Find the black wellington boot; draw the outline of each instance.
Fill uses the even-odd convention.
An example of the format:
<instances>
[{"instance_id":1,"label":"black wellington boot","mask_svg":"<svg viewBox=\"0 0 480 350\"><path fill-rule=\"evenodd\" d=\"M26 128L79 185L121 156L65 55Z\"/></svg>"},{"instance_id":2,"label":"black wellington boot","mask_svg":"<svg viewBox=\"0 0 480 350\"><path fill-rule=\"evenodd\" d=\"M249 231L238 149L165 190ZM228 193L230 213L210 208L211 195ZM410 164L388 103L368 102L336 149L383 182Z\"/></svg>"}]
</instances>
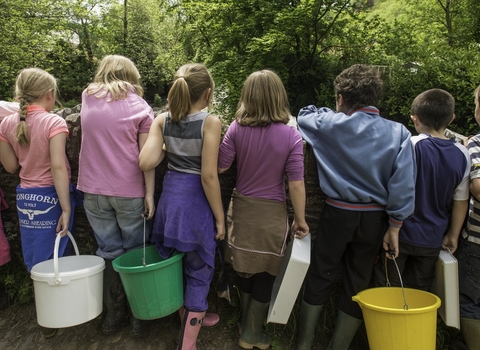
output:
<instances>
[{"instance_id":1,"label":"black wellington boot","mask_svg":"<svg viewBox=\"0 0 480 350\"><path fill-rule=\"evenodd\" d=\"M115 333L119 328L128 326L130 322L129 317L129 309L123 285L121 281L120 276L113 268L112 264L112 260L105 259L105 263L103 291L103 297L106 310L103 320L102 326L102 330L105 335L110 335Z\"/></svg>"}]
</instances>

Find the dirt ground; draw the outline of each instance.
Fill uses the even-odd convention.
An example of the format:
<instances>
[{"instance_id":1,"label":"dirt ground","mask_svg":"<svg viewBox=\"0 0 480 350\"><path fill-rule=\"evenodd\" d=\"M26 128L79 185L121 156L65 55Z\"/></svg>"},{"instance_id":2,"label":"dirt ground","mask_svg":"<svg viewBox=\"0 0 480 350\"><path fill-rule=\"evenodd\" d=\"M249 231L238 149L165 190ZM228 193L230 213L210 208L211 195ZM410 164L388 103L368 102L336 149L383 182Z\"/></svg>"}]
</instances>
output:
<instances>
[{"instance_id":1,"label":"dirt ground","mask_svg":"<svg viewBox=\"0 0 480 350\"><path fill-rule=\"evenodd\" d=\"M26 305L14 305L0 312L0 349L17 349L25 350L34 349L45 350L49 349L78 350L142 349L147 350L152 349L163 350L176 349L180 321L176 314L171 315L151 322L144 336L138 339L130 337L128 327L123 328L114 335L106 336L101 332L101 316L81 325L59 329L56 335L49 339L45 339L41 334L37 325L35 307L34 302ZM197 344L199 350L205 349L242 349L236 344L237 339L233 328L226 325L226 319L229 311L225 308L226 316L222 315L221 323L216 328L202 328Z\"/></svg>"},{"instance_id":2,"label":"dirt ground","mask_svg":"<svg viewBox=\"0 0 480 350\"><path fill-rule=\"evenodd\" d=\"M147 330L143 337L135 339L130 336L128 327L123 328L114 335L106 336L101 332L102 317L100 316L86 323L72 327L59 329L56 335L49 339L45 339L40 332L36 319L35 303L31 302L23 305L13 305L4 310L0 310L0 349L11 349L28 350L32 349L45 350L53 349L70 350L124 350L137 349L148 350L152 349L161 350L175 350L178 342L179 320L177 313L163 318L151 321ZM219 325L213 328L202 328L197 343L198 350L239 350L237 321L238 317L238 307L231 305L224 299L217 298L215 303L210 302L210 310L219 313L221 317ZM267 331L273 338L271 350L295 350L295 340L291 335L295 333L290 319L288 325L267 324ZM368 350L364 331L359 331L350 349L363 350ZM328 329L324 335L318 334L312 349L317 350L325 349L329 335ZM319 325L325 329L330 327L323 325ZM232 298L233 304L237 301Z\"/></svg>"}]
</instances>

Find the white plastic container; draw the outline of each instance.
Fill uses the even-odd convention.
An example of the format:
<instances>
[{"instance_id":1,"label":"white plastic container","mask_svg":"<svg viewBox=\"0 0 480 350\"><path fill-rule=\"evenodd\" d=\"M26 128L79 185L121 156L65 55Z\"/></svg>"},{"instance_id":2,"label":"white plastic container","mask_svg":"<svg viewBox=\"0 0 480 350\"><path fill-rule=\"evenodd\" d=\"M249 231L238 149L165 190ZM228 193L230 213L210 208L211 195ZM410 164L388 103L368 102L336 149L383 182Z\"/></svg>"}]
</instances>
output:
<instances>
[{"instance_id":1,"label":"white plastic container","mask_svg":"<svg viewBox=\"0 0 480 350\"><path fill-rule=\"evenodd\" d=\"M432 285L431 291L441 299L441 305L438 312L446 325L455 328L460 329L459 293L458 280L458 264L456 258L451 253L441 249L436 265L436 276Z\"/></svg>"},{"instance_id":2,"label":"white plastic container","mask_svg":"<svg viewBox=\"0 0 480 350\"><path fill-rule=\"evenodd\" d=\"M273 288L271 300L268 313L267 322L283 324L287 323L300 290L310 264L311 244L311 239L310 234L302 239L294 238L288 245L279 273L276 277Z\"/></svg>"},{"instance_id":3,"label":"white plastic container","mask_svg":"<svg viewBox=\"0 0 480 350\"><path fill-rule=\"evenodd\" d=\"M49 328L61 328L73 326L90 321L102 313L103 303L103 271L106 265L102 257L88 255L79 255L78 248L73 237L69 232L68 234L73 244L77 256L58 257L58 248L61 236L56 237L54 252L54 258L37 264L31 269L31 277L33 281L38 325Z\"/></svg>"}]
</instances>

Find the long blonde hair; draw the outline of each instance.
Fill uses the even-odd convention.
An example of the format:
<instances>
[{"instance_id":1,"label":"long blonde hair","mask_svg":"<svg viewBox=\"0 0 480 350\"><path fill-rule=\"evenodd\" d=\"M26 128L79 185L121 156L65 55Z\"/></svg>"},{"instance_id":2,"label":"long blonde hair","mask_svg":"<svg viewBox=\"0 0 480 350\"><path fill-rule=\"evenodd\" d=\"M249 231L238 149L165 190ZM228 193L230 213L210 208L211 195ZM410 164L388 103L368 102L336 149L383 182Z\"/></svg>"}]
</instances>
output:
<instances>
[{"instance_id":1,"label":"long blonde hair","mask_svg":"<svg viewBox=\"0 0 480 350\"><path fill-rule=\"evenodd\" d=\"M110 92L111 98L109 101L125 99L130 91L134 90L136 94L142 97L143 95L143 89L140 84L140 75L136 67L132 61L124 56L116 55L107 55L101 61L98 68L93 82L87 87L86 91L87 95L94 95L98 98L105 98Z\"/></svg>"},{"instance_id":2,"label":"long blonde hair","mask_svg":"<svg viewBox=\"0 0 480 350\"><path fill-rule=\"evenodd\" d=\"M28 128L25 120L27 116L27 107L41 98L46 95L49 91L53 91L53 98L56 99L57 93L57 86L56 79L50 74L39 68L26 68L21 71L17 77L15 87L15 98L18 103L19 101L19 109L20 121L16 128L16 139L19 144L24 146L30 143Z\"/></svg>"},{"instance_id":3,"label":"long blonde hair","mask_svg":"<svg viewBox=\"0 0 480 350\"><path fill-rule=\"evenodd\" d=\"M208 69L202 64L195 63L193 64L186 64L179 68L175 75L173 84L168 94L168 109L172 117L172 121L177 122L187 116L191 108L192 104L196 103L208 89L211 89L208 100L208 107L211 108L212 98L213 100L214 81Z\"/></svg>"},{"instance_id":4,"label":"long blonde hair","mask_svg":"<svg viewBox=\"0 0 480 350\"><path fill-rule=\"evenodd\" d=\"M479 105L480 105L480 85L475 89L474 94L475 98L475 102Z\"/></svg>"},{"instance_id":5,"label":"long blonde hair","mask_svg":"<svg viewBox=\"0 0 480 350\"><path fill-rule=\"evenodd\" d=\"M243 87L235 116L235 118L240 125L249 126L266 126L278 122L286 124L289 122L291 116L287 94L283 84L277 74L269 70L263 70L252 73L246 80Z\"/></svg>"}]
</instances>

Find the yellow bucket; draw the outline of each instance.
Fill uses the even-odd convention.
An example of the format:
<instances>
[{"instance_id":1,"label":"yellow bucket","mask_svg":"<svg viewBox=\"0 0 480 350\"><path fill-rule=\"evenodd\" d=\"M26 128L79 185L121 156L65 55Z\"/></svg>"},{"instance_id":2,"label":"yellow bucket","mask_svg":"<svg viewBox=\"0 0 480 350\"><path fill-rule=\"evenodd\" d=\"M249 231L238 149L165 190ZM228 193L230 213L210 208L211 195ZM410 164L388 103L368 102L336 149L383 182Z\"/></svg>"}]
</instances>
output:
<instances>
[{"instance_id":1,"label":"yellow bucket","mask_svg":"<svg viewBox=\"0 0 480 350\"><path fill-rule=\"evenodd\" d=\"M379 350L383 349L394 350L435 350L436 346L437 309L440 307L441 301L436 295L416 289L404 288L405 298L408 309L404 309L404 296L400 287L381 287L364 290L352 297L353 301L357 302L361 307L365 323L370 350Z\"/></svg>"}]
</instances>

